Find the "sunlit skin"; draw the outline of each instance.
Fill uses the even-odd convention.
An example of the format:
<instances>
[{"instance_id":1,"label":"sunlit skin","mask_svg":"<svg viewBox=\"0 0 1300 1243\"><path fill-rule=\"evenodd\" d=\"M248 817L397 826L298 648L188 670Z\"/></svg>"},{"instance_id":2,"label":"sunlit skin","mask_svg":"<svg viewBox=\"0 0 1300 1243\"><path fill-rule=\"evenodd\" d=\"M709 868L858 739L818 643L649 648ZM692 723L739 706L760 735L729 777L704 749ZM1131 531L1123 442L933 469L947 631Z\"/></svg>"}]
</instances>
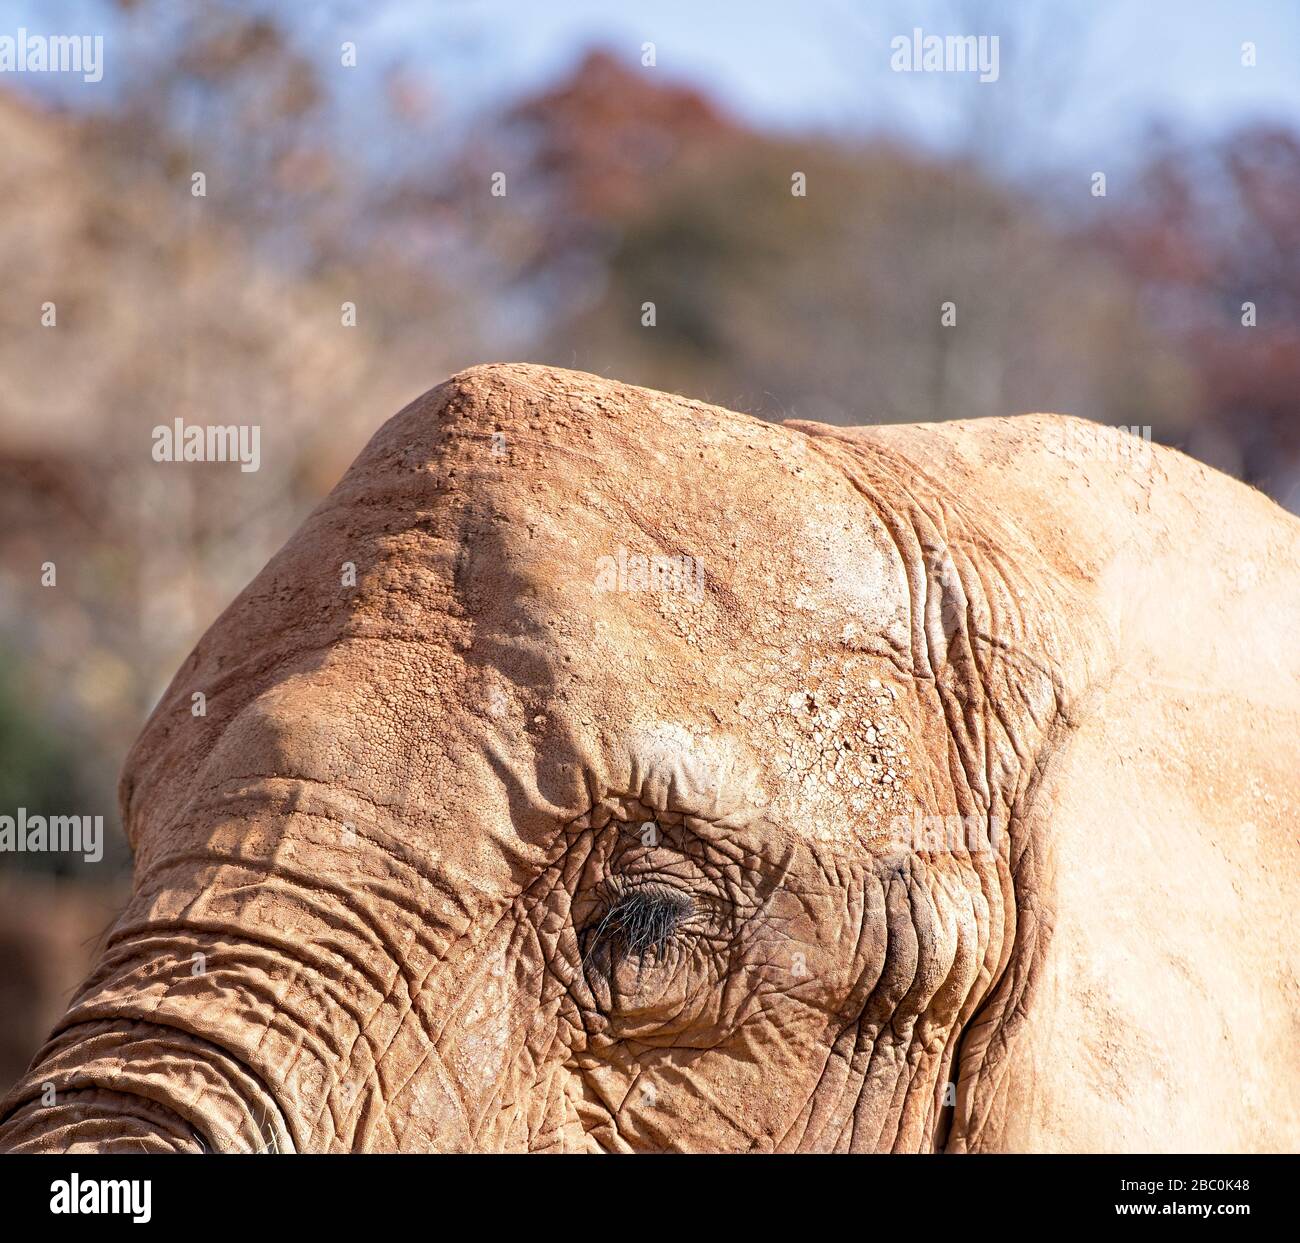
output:
<instances>
[{"instance_id":1,"label":"sunlit skin","mask_svg":"<svg viewBox=\"0 0 1300 1243\"><path fill-rule=\"evenodd\" d=\"M127 759L120 795L136 859L134 897L35 1066L6 1099L0 1142L10 1150L908 1151L1288 1148L1298 1141L1293 1003L1276 963L1295 965L1299 695L1296 521L1260 495L1173 452L1057 415L858 429L765 424L744 415L555 368L503 364L462 372L391 419L305 525L215 623L175 677Z\"/></svg>"}]
</instances>

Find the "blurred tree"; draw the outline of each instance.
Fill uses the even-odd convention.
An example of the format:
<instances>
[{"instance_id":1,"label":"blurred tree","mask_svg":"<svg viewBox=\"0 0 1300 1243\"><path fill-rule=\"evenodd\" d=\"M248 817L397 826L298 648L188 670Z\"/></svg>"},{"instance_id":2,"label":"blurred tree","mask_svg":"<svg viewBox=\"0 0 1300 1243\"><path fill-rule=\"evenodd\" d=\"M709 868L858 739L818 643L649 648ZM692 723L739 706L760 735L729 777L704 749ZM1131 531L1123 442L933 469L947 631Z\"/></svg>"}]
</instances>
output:
<instances>
[{"instance_id":1,"label":"blurred tree","mask_svg":"<svg viewBox=\"0 0 1300 1243\"><path fill-rule=\"evenodd\" d=\"M1209 145L1178 140L1165 133L1154 136L1152 156L1139 171L1133 194L1091 234L1098 251L1118 259L1138 284L1142 317L1178 350L1196 376L1195 400L1182 437L1191 452L1268 490L1300 512L1300 136L1268 125L1234 132ZM1243 325L1245 303L1254 304L1255 326Z\"/></svg>"},{"instance_id":2,"label":"blurred tree","mask_svg":"<svg viewBox=\"0 0 1300 1243\"><path fill-rule=\"evenodd\" d=\"M1189 381L1179 359L1142 322L1131 285L1116 263L1084 255L1023 197L964 163L925 158L890 145L783 139L748 130L691 89L594 52L562 83L510 111L495 130L479 136L454 188L468 215L491 167L511 167L518 188L486 228L510 259L497 274L502 293L532 307L541 333L535 356L777 417L809 417L834 423L970 417L1035 409L1058 409L1119 422L1172 422ZM655 326L642 326L644 304L654 303ZM945 326L942 307L952 303L956 322ZM794 193L801 173L807 194Z\"/></svg>"},{"instance_id":3,"label":"blurred tree","mask_svg":"<svg viewBox=\"0 0 1300 1243\"><path fill-rule=\"evenodd\" d=\"M73 813L80 785L77 760L69 739L51 728L33 708L32 698L20 693L5 659L6 653L0 652L0 814L13 816L19 807L38 815ZM0 867L30 861L24 856L0 854Z\"/></svg>"},{"instance_id":4,"label":"blurred tree","mask_svg":"<svg viewBox=\"0 0 1300 1243\"><path fill-rule=\"evenodd\" d=\"M126 743L201 630L265 562L388 415L446 374L479 358L469 336L475 292L448 288L428 248L404 247L407 220L386 212L386 177L346 135L337 97L354 81L339 64L332 34L329 57L309 59L271 6L227 0L182 8L138 0L124 14L117 91L97 97L99 111L61 111L0 91L0 174L8 188L0 217L0 260L7 279L0 320L0 636L30 682L24 692L69 739L90 811L115 821L115 777ZM261 469L252 475L228 465L154 463L151 430L178 419L201 425L255 424L261 429ZM412 131L408 108L385 118L390 137ZM40 566L57 564L57 587L41 586ZM357 327L342 326L343 303L357 305ZM206 173L206 196L190 193L195 171ZM51 752L49 781L63 781Z\"/></svg>"}]
</instances>

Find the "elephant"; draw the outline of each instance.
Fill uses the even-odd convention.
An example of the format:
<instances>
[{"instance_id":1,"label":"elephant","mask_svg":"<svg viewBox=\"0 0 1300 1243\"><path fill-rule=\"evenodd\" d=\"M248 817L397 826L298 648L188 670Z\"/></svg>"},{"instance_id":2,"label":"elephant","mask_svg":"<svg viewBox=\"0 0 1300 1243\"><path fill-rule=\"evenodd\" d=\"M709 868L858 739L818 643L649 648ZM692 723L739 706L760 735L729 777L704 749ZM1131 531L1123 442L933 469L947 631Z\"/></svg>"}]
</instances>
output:
<instances>
[{"instance_id":1,"label":"elephant","mask_svg":"<svg viewBox=\"0 0 1300 1243\"><path fill-rule=\"evenodd\" d=\"M1299 916L1300 523L1256 490L1133 432L1047 413L914 425L778 423L581 373L528 364L489 364L460 372L388 420L317 510L205 634L166 690L124 762L119 805L134 856L133 895L64 1017L0 1109L0 1147L12 1152L983 1152L1295 1150L1300 1144Z\"/></svg>"}]
</instances>

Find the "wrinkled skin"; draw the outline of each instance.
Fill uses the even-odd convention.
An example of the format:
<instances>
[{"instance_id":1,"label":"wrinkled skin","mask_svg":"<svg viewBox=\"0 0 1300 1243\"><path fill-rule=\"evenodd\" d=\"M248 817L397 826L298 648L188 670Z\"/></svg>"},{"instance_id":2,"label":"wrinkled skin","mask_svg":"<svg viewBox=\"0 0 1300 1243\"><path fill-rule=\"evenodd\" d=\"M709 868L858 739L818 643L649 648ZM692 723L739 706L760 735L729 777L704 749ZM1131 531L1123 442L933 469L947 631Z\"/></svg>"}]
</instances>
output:
<instances>
[{"instance_id":1,"label":"wrinkled skin","mask_svg":"<svg viewBox=\"0 0 1300 1243\"><path fill-rule=\"evenodd\" d=\"M121 802L136 855L135 894L92 975L5 1108L0 1140L10 1150L701 1150L1294 1149L1300 1142L1296 1069L1298 591L1296 522L1259 495L1167 449L1145 467L1051 452L1072 421L1046 416L910 427L775 426L697 403L540 366L490 366L459 374L385 425L333 493L204 637L163 698L126 762ZM598 590L599 559L624 550L698 560L703 590ZM960 838L918 841L897 831L914 816L962 817Z\"/></svg>"}]
</instances>

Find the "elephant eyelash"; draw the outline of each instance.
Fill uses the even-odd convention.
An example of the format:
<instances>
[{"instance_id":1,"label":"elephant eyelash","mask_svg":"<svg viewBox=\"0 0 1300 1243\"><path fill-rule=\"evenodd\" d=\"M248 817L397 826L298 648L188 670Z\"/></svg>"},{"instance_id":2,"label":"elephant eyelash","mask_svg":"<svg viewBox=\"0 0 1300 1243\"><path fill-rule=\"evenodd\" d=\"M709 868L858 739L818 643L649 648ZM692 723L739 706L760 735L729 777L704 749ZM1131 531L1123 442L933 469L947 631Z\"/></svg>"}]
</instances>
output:
<instances>
[{"instance_id":1,"label":"elephant eyelash","mask_svg":"<svg viewBox=\"0 0 1300 1243\"><path fill-rule=\"evenodd\" d=\"M694 913L694 905L689 895L668 886L640 885L612 893L605 913L589 933L586 959L603 945L629 958L639 958L653 950L656 956L662 956L676 931Z\"/></svg>"}]
</instances>

